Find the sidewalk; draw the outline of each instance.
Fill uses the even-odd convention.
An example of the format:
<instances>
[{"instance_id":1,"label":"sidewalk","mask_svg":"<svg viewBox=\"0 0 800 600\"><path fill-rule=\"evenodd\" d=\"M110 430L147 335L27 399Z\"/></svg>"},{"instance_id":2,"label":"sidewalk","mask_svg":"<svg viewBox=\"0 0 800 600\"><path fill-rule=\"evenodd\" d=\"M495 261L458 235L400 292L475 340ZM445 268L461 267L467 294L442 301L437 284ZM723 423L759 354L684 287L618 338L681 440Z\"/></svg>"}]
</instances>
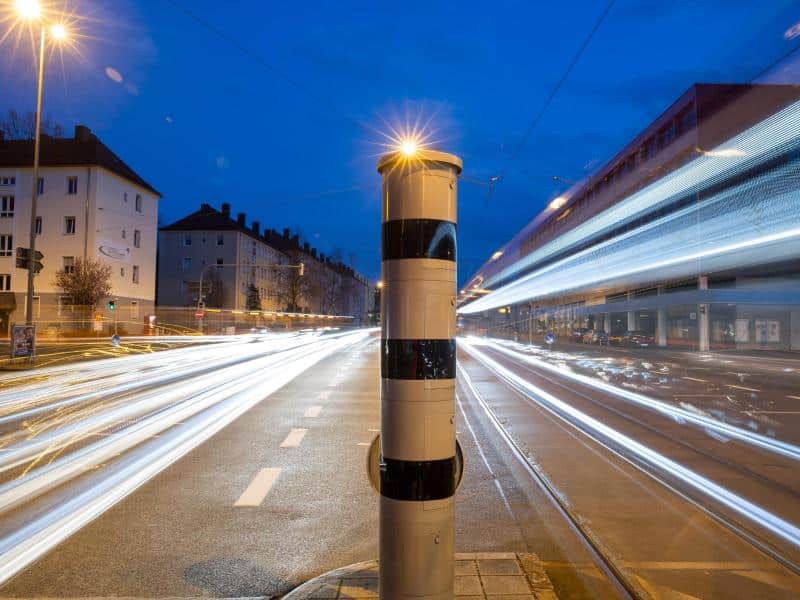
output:
<instances>
[{"instance_id":1,"label":"sidewalk","mask_svg":"<svg viewBox=\"0 0 800 600\"><path fill-rule=\"evenodd\" d=\"M554 589L537 556L533 554L497 553L457 553L455 557L455 597L465 599L558 600ZM284 596L283 600L378 598L378 564L376 560L352 565L326 573L302 585Z\"/></svg>"}]
</instances>

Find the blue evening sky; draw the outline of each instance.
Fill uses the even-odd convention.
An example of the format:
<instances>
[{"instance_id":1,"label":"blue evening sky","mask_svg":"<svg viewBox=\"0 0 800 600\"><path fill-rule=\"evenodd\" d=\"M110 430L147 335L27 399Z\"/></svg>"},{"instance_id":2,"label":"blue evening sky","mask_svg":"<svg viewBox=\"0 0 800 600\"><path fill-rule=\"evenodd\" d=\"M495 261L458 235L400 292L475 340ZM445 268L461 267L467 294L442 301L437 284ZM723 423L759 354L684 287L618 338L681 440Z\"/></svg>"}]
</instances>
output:
<instances>
[{"instance_id":1,"label":"blue evening sky","mask_svg":"<svg viewBox=\"0 0 800 600\"><path fill-rule=\"evenodd\" d=\"M272 229L299 228L310 243L326 253L338 249L359 270L376 280L380 271L380 181L374 167L387 123L400 128L408 118L431 122L439 147L463 156L466 177L483 181L503 168L527 127L607 3L603 0L567 2L317 2L257 2L205 0L58 0L87 18L78 25L85 36L77 54L50 57L44 110L70 130L75 123L85 123L163 194L160 223L168 224L208 202L218 207L223 201ZM618 0L545 116L488 203L485 188L462 181L460 188L459 273L462 282L493 252L537 214L566 185L552 182L552 175L575 181L612 155L694 82L745 82L800 43L788 30L800 20L800 7L791 0L748 1ZM0 109L30 110L35 96L30 44L14 48L13 38L0 46ZM227 41L188 15L185 9L231 38ZM781 80L797 82L797 72L787 71ZM233 44L252 50L256 59Z\"/></svg>"}]
</instances>

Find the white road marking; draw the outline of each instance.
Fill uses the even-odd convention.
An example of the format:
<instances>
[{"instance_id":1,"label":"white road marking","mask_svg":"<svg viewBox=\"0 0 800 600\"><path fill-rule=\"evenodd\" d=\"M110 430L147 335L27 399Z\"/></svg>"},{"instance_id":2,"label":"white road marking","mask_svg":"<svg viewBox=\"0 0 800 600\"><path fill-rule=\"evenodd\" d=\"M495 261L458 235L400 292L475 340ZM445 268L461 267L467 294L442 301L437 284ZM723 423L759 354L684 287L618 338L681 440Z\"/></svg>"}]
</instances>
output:
<instances>
[{"instance_id":1,"label":"white road marking","mask_svg":"<svg viewBox=\"0 0 800 600\"><path fill-rule=\"evenodd\" d=\"M368 442L358 442L357 445L360 446L368 446L371 444Z\"/></svg>"},{"instance_id":2,"label":"white road marking","mask_svg":"<svg viewBox=\"0 0 800 600\"><path fill-rule=\"evenodd\" d=\"M319 399L321 400L325 400L329 399L330 395L330 392L328 391L324 391L319 394Z\"/></svg>"},{"instance_id":3,"label":"white road marking","mask_svg":"<svg viewBox=\"0 0 800 600\"><path fill-rule=\"evenodd\" d=\"M697 382L708 383L708 381L702 379L685 376L681 379L693 381Z\"/></svg>"},{"instance_id":4,"label":"white road marking","mask_svg":"<svg viewBox=\"0 0 800 600\"><path fill-rule=\"evenodd\" d=\"M785 396L790 399L800 400L800 396L790 395Z\"/></svg>"},{"instance_id":5,"label":"white road marking","mask_svg":"<svg viewBox=\"0 0 800 600\"><path fill-rule=\"evenodd\" d=\"M297 447L299 446L308 430L303 428L292 428L292 429L280 446L282 448L293 447Z\"/></svg>"},{"instance_id":6,"label":"white road marking","mask_svg":"<svg viewBox=\"0 0 800 600\"><path fill-rule=\"evenodd\" d=\"M368 431L371 432L380 432L380 429L376 428L369 428Z\"/></svg>"},{"instance_id":7,"label":"white road marking","mask_svg":"<svg viewBox=\"0 0 800 600\"><path fill-rule=\"evenodd\" d=\"M259 471L250 484L234 504L235 507L253 507L260 506L267 495L273 486L281 472L282 468L267 468Z\"/></svg>"},{"instance_id":8,"label":"white road marking","mask_svg":"<svg viewBox=\"0 0 800 600\"><path fill-rule=\"evenodd\" d=\"M752 392L759 392L762 390L753 388L730 384L726 384L725 387L733 388Z\"/></svg>"},{"instance_id":9,"label":"white road marking","mask_svg":"<svg viewBox=\"0 0 800 600\"><path fill-rule=\"evenodd\" d=\"M321 411L322 407L323 406L317 405L308 408L304 413L304 417L309 418L314 418L318 417Z\"/></svg>"}]
</instances>

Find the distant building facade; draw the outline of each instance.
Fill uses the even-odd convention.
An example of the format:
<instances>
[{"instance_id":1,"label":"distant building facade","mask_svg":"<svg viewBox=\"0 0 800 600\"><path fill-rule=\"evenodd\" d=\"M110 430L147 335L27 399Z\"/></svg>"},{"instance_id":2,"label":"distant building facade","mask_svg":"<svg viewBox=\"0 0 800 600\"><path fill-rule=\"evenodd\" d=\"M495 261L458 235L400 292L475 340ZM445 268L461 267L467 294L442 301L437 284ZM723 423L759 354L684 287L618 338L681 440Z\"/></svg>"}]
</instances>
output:
<instances>
[{"instance_id":1,"label":"distant building facade","mask_svg":"<svg viewBox=\"0 0 800 600\"><path fill-rule=\"evenodd\" d=\"M155 298L157 229L159 192L129 167L86 127L75 126L74 138L56 138L42 136L40 155L37 237L36 248L43 253L43 270L35 276L34 317L44 327L60 322L69 323L73 309L71 299L53 284L57 271L73 266L76 259L95 259L112 266L111 283L119 318L139 323L153 309ZM32 188L33 140L5 140L0 131L0 334L7 334L9 322L24 322L27 290L27 270L15 268L15 248L29 246Z\"/></svg>"},{"instance_id":2,"label":"distant building facade","mask_svg":"<svg viewBox=\"0 0 800 600\"><path fill-rule=\"evenodd\" d=\"M325 256L285 228L282 234L270 229L262 230L260 222L252 221L248 226L244 212L232 218L230 204L223 203L219 211L208 204L202 204L199 210L161 229L159 235L158 280L158 305L162 307L197 306L202 278L206 307L235 310L253 310L353 316L358 324L365 320L368 298L368 284L365 278L350 268ZM301 262L304 273L301 278L298 267Z\"/></svg>"}]
</instances>

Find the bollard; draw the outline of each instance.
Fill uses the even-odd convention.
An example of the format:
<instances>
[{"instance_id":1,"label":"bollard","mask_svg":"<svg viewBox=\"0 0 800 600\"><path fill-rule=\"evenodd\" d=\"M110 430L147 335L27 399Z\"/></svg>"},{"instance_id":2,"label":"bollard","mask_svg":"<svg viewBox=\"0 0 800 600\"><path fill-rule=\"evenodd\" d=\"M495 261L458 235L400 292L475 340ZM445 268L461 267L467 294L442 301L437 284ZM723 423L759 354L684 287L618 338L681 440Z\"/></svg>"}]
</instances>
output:
<instances>
[{"instance_id":1,"label":"bollard","mask_svg":"<svg viewBox=\"0 0 800 600\"><path fill-rule=\"evenodd\" d=\"M380 597L385 600L412 598L445 599L454 597L454 496L460 474L456 458L455 407L456 346L455 342L457 179L463 165L458 156L421 148L410 155L398 152L382 156L377 165L382 178L382 261L381 422L379 488L380 496Z\"/></svg>"}]
</instances>

